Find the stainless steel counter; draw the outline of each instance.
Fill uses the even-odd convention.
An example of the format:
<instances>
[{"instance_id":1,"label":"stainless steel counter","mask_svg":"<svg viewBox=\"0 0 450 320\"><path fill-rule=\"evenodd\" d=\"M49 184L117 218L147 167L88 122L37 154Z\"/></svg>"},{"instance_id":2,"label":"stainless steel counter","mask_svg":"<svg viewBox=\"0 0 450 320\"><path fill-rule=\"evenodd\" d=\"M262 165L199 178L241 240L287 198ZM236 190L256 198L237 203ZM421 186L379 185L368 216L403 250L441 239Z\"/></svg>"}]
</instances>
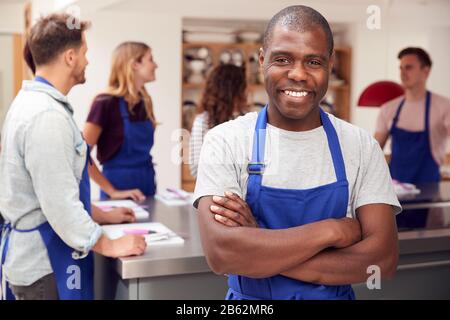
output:
<instances>
[{"instance_id":1,"label":"stainless steel counter","mask_svg":"<svg viewBox=\"0 0 450 320\"><path fill-rule=\"evenodd\" d=\"M223 299L227 291L226 276L216 276L210 269L203 254L195 209L191 205L175 207L165 205L161 202L149 198L144 204L148 206L149 218L137 222L159 222L165 225L185 240L184 245L156 246L149 245L143 256L114 259L106 259L98 255L96 257L96 287L100 287L97 291L97 298L142 298L142 283L151 281L155 282L162 281L162 285L152 290L154 294L147 295L146 298L193 299ZM110 279L114 279L115 285L111 286ZM180 286L180 282L185 282L185 287ZM169 290L170 285L174 286L173 290ZM107 290L114 291L112 296ZM130 292L135 289L135 293ZM166 295L161 295L163 291Z\"/></svg>"},{"instance_id":2,"label":"stainless steel counter","mask_svg":"<svg viewBox=\"0 0 450 320\"><path fill-rule=\"evenodd\" d=\"M444 181L437 183L425 183L416 185L420 192L421 193L410 195L404 195L399 197L399 200L404 210L415 209L428 208L441 208L450 207L450 181Z\"/></svg>"},{"instance_id":3,"label":"stainless steel counter","mask_svg":"<svg viewBox=\"0 0 450 320\"><path fill-rule=\"evenodd\" d=\"M122 279L128 279L146 277L166 276L176 274L203 272L210 271L203 254L198 227L196 214L192 206L172 207L167 206L160 202L152 200L147 200L145 204L149 206L149 219L138 222L158 222L162 223L175 232L185 240L184 245L164 246L153 246L150 244L144 256L123 258L117 259L116 264L116 269Z\"/></svg>"},{"instance_id":4,"label":"stainless steel counter","mask_svg":"<svg viewBox=\"0 0 450 320\"><path fill-rule=\"evenodd\" d=\"M96 255L96 297L102 299L224 299L227 290L226 277L215 275L208 266L202 250L195 210L191 206L175 207L169 207L160 202L148 199L146 203L149 207L149 217L141 222L161 222L185 239L184 245L174 246L149 247L143 256L114 259L107 259ZM423 292L428 286L430 291L430 298L450 298L450 287L443 282L443 278L450 279L450 227L431 230L418 230L399 232L400 257L397 275L395 279L386 283L385 289L378 291L369 291L364 283L354 286L358 298L377 299L428 298L427 294ZM415 288L414 283L421 287Z\"/></svg>"}]
</instances>

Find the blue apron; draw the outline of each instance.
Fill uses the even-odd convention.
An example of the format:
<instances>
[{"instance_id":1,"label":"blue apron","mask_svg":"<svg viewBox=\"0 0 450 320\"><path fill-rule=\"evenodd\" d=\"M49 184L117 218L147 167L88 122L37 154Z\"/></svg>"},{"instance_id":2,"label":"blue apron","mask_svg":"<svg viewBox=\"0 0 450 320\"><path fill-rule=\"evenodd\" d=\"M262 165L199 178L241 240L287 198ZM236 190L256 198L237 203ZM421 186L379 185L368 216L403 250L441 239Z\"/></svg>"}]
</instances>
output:
<instances>
[{"instance_id":1,"label":"blue apron","mask_svg":"<svg viewBox=\"0 0 450 320\"><path fill-rule=\"evenodd\" d=\"M155 174L152 159L150 152L154 142L154 129L152 123L148 120L136 122L130 122L127 104L124 98L120 98L120 113L123 120L124 128L124 140L120 150L113 158L103 163L103 174L112 184L115 188L120 190L133 189L137 188L146 196L154 196L156 191ZM102 200L106 200L110 197L101 190L100 197Z\"/></svg>"},{"instance_id":2,"label":"blue apron","mask_svg":"<svg viewBox=\"0 0 450 320\"><path fill-rule=\"evenodd\" d=\"M314 188L297 190L291 189L281 189L269 187L262 185L262 176L264 168L265 133L267 122L267 105L258 115L254 136L252 160L248 166L249 177L247 191L247 201L260 227L270 229L282 229L295 227L331 218L338 219L346 217L348 202L348 183L345 170L344 162L336 132L326 113L320 110L321 119L327 138L332 158L337 180L336 182ZM313 284L278 275L269 278L257 279L236 275L230 275L228 280L229 288L226 300L267 299L284 300L323 299L355 299L351 285L333 286Z\"/></svg>"},{"instance_id":3,"label":"blue apron","mask_svg":"<svg viewBox=\"0 0 450 320\"><path fill-rule=\"evenodd\" d=\"M51 227L49 223L46 222L35 228L26 230L17 229L9 224L3 225L3 237L5 237L0 267L0 279L1 281L2 267L5 261L9 245L9 237L11 232L25 233L39 231L47 250L51 266L56 280L59 298L62 300L92 300L94 297L93 281L94 277L93 255L91 251L86 258L80 259L74 259L73 254L75 253L74 249L66 245ZM88 151L79 188L80 200L83 204L86 211L91 215L90 188L90 183L88 173L89 152ZM51 85L44 79L36 76L35 81L42 82ZM6 299L14 298L6 285L8 292ZM79 274L79 286L74 276Z\"/></svg>"},{"instance_id":4,"label":"blue apron","mask_svg":"<svg viewBox=\"0 0 450 320\"><path fill-rule=\"evenodd\" d=\"M405 100L402 100L397 110L390 132L392 140L392 156L390 165L391 175L395 179L405 183L419 183L440 182L440 176L439 167L432 155L430 143L429 124L429 119L431 99L431 94L427 91L425 110L425 130L418 132L409 131L397 127L399 116L404 104Z\"/></svg>"},{"instance_id":5,"label":"blue apron","mask_svg":"<svg viewBox=\"0 0 450 320\"><path fill-rule=\"evenodd\" d=\"M405 130L397 127L399 116L404 104L405 100L403 99L398 107L390 132L392 141L392 154L390 168L392 177L397 180L406 183L425 183L440 182L440 176L439 167L432 155L430 141L429 125L431 98L431 93L427 90L425 109L425 130L417 132ZM397 224L399 228L420 228L425 226L427 218L428 209L419 209L417 210L406 210L397 216Z\"/></svg>"}]
</instances>

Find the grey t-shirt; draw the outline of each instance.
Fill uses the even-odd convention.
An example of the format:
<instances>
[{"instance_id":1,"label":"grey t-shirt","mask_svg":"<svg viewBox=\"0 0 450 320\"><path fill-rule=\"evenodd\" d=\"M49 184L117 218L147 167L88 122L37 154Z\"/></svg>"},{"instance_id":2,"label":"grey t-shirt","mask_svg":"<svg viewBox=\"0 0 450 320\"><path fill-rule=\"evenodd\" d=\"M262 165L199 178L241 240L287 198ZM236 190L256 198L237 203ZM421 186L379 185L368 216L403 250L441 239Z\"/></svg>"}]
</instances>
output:
<instances>
[{"instance_id":1,"label":"grey t-shirt","mask_svg":"<svg viewBox=\"0 0 450 320\"><path fill-rule=\"evenodd\" d=\"M326 134L322 126L309 131L297 132L288 131L277 128L268 124L266 132L265 157L266 168L262 180L263 185L276 188L293 189L309 189L337 181ZM210 130L205 138L200 157L197 180L194 198L194 205L198 206L198 201L202 196L217 195L223 196L225 191L233 191L245 199L246 195L248 178L247 167L252 155L253 136L257 117L257 113L253 112L218 126ZM367 204L382 203L392 205L394 215L400 212L401 208L393 188L390 173L382 151L374 138L366 131L333 116L329 115L332 124L336 130L343 155L349 188L349 201L347 211L347 217L355 217L356 209Z\"/></svg>"}]
</instances>

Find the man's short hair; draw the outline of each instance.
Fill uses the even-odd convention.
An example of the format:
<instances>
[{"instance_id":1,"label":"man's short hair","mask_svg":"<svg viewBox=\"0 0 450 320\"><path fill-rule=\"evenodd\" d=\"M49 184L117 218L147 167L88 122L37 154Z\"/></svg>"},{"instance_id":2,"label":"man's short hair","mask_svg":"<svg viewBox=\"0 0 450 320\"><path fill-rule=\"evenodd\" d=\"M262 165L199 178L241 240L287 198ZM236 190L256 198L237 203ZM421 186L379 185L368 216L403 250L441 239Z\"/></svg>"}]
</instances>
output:
<instances>
[{"instance_id":1,"label":"man's short hair","mask_svg":"<svg viewBox=\"0 0 450 320\"><path fill-rule=\"evenodd\" d=\"M272 17L264 33L263 47L264 51L271 44L274 28L279 25L295 31L302 32L309 31L315 27L319 27L323 30L325 34L330 55L333 53L334 45L333 35L330 27L327 21L319 12L312 8L301 5L297 5L293 6L290 6L283 9Z\"/></svg>"},{"instance_id":2,"label":"man's short hair","mask_svg":"<svg viewBox=\"0 0 450 320\"><path fill-rule=\"evenodd\" d=\"M27 39L27 43L29 54L31 55L33 62L36 66L50 64L60 54L66 50L72 48L80 48L82 44L82 36L84 31L90 27L90 22L84 21L78 21L75 17L65 13L56 13L40 18L34 26L33 26Z\"/></svg>"},{"instance_id":3,"label":"man's short hair","mask_svg":"<svg viewBox=\"0 0 450 320\"><path fill-rule=\"evenodd\" d=\"M431 67L432 63L431 59L429 55L426 51L421 48L417 47L407 47L399 52L398 57L400 60L403 56L408 55L415 55L418 59L420 62L422 67L426 66L427 67Z\"/></svg>"}]
</instances>

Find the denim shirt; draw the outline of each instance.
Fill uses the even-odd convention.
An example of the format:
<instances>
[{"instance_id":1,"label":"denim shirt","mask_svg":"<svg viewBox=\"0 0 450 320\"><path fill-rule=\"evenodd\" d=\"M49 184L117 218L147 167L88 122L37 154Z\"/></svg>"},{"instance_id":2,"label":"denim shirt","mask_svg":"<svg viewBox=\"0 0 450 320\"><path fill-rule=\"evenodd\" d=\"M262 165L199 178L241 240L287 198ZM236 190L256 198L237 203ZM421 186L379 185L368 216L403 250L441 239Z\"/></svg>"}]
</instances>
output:
<instances>
[{"instance_id":1,"label":"denim shirt","mask_svg":"<svg viewBox=\"0 0 450 320\"><path fill-rule=\"evenodd\" d=\"M0 169L0 212L5 220L18 229L32 229L47 221L64 242L75 250L75 257L84 258L102 235L101 227L90 218L79 198L79 185L86 160L87 146L73 118L73 110L66 97L54 88L44 83L33 81L24 81L21 90L13 102L7 114L1 136ZM14 286L28 286L52 272L46 248L38 231L23 233L11 231L9 249L3 269L7 280Z\"/></svg>"}]
</instances>

